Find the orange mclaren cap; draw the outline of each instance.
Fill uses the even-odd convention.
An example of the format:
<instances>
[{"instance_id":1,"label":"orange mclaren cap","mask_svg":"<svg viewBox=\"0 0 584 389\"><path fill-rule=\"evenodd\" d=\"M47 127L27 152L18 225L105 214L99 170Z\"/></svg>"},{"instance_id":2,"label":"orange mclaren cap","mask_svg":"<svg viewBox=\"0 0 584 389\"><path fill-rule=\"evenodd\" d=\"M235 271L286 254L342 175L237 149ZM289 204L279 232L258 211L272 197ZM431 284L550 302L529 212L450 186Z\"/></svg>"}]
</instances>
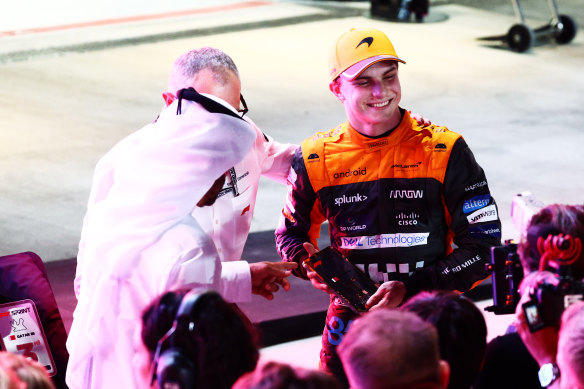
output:
<instances>
[{"instance_id":1,"label":"orange mclaren cap","mask_svg":"<svg viewBox=\"0 0 584 389\"><path fill-rule=\"evenodd\" d=\"M352 80L373 64L385 60L392 60L404 63L406 62L398 57L391 42L385 34L379 30L375 29L361 30L353 28L340 36L337 40L330 55L329 69L331 81L341 75L348 80Z\"/></svg>"}]
</instances>

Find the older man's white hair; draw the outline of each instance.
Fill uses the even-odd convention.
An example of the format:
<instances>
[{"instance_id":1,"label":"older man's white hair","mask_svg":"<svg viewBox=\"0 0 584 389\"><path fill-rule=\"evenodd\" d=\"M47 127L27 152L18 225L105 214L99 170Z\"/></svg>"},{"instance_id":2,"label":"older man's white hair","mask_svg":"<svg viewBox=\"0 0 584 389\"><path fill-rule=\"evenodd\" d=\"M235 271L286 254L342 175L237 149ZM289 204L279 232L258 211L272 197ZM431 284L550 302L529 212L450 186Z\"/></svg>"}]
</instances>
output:
<instances>
[{"instance_id":1,"label":"older man's white hair","mask_svg":"<svg viewBox=\"0 0 584 389\"><path fill-rule=\"evenodd\" d=\"M168 83L168 91L176 95L178 90L192 86L194 80L198 72L204 69L210 69L214 73L215 81L223 85L228 81L227 72L230 71L234 73L239 77L238 69L230 56L218 49L210 47L203 47L185 53L176 59L171 70Z\"/></svg>"}]
</instances>

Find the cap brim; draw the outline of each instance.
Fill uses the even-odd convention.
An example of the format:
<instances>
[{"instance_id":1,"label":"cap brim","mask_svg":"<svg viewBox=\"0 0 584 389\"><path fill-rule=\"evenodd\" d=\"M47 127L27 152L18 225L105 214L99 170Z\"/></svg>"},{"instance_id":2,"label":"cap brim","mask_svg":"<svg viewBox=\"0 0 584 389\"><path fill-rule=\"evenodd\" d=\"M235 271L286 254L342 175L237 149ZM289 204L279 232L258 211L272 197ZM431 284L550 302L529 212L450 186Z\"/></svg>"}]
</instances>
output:
<instances>
[{"instance_id":1,"label":"cap brim","mask_svg":"<svg viewBox=\"0 0 584 389\"><path fill-rule=\"evenodd\" d=\"M369 67L374 64L382 61L391 60L401 62L405 64L406 62L399 58L394 56L382 55L371 57L358 62L348 68L339 75L348 80L352 80L358 76Z\"/></svg>"}]
</instances>

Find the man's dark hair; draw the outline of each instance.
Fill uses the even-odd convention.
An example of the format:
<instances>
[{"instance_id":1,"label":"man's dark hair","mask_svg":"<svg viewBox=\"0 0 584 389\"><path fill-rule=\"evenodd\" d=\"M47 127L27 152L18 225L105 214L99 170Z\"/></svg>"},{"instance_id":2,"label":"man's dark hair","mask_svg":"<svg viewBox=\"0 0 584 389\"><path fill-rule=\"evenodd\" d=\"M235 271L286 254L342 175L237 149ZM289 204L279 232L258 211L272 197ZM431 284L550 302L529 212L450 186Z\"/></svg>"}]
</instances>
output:
<instances>
[{"instance_id":1,"label":"man's dark hair","mask_svg":"<svg viewBox=\"0 0 584 389\"><path fill-rule=\"evenodd\" d=\"M477 377L481 367L486 349L487 339L487 329L484 317L479 309L472 301L457 293L450 291L434 291L432 292L421 292L413 297L403 305L401 309L415 313L424 320L434 325L438 333L439 345L441 358L449 363L451 371L448 389L469 389Z\"/></svg>"}]
</instances>

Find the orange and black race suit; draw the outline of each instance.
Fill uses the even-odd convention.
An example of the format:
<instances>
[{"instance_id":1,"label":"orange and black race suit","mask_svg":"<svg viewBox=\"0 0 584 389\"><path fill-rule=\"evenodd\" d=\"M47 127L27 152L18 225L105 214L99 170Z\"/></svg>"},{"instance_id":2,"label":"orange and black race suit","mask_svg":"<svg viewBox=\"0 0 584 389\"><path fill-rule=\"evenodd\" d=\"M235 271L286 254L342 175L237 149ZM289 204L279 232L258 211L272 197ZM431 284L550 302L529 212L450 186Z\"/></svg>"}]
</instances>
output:
<instances>
[{"instance_id":1,"label":"orange and black race suit","mask_svg":"<svg viewBox=\"0 0 584 389\"><path fill-rule=\"evenodd\" d=\"M276 235L277 248L284 261L302 262L308 255L302 244L309 241L316 245L321 223L328 219L331 246L337 248L376 282L400 280L406 283L407 298L422 290L444 289L466 291L488 276L486 268L492 245L500 245L501 227L496 204L490 193L485 175L463 138L444 127L435 126L421 127L404 111L400 124L387 136L372 138L362 135L345 123L327 132L321 132L305 140L296 152L288 179L288 194ZM349 313L343 317L334 314L334 310L343 309L333 298L323 340L333 345L339 342L351 319ZM295 274L306 278L300 265Z\"/></svg>"}]
</instances>

